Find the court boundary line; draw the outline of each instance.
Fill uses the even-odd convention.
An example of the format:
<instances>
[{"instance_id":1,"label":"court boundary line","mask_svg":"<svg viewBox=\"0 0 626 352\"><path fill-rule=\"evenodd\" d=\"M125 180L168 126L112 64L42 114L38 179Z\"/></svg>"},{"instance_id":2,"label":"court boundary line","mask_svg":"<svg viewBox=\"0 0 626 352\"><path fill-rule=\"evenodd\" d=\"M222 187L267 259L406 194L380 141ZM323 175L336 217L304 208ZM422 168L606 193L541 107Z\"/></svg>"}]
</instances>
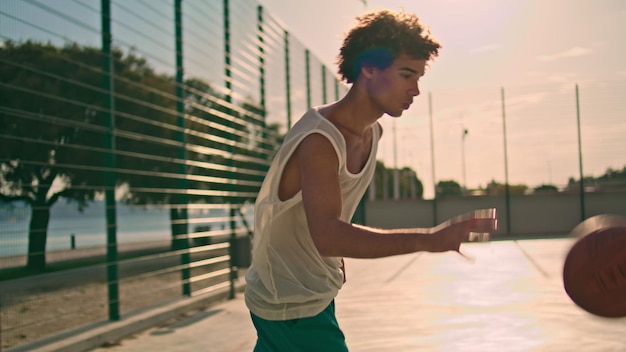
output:
<instances>
[{"instance_id":1,"label":"court boundary line","mask_svg":"<svg viewBox=\"0 0 626 352\"><path fill-rule=\"evenodd\" d=\"M543 269L531 255L520 245L518 240L515 240L514 242L517 248L521 251L524 256L545 278L549 278L551 277L549 273Z\"/></svg>"}]
</instances>

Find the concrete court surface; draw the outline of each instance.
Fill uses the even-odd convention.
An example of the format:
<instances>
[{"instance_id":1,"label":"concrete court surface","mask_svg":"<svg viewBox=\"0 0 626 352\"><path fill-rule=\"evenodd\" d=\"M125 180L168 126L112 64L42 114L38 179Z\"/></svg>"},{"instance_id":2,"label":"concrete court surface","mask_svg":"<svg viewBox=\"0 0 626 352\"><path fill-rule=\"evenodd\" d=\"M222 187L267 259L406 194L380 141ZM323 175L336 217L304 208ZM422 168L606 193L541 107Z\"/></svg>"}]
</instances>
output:
<instances>
[{"instance_id":1,"label":"concrete court surface","mask_svg":"<svg viewBox=\"0 0 626 352\"><path fill-rule=\"evenodd\" d=\"M593 316L579 308L570 300L563 289L561 272L564 259L573 242L572 238L543 240L497 241L462 245L462 251L476 258L473 263L454 253L435 254L421 253L371 260L346 259L347 282L336 299L337 316L351 352L422 351L620 351L626 351L626 318L610 319ZM256 337L241 295L236 298L173 322L127 338L112 346L94 350L99 352L172 351L205 351L228 352L252 351Z\"/></svg>"}]
</instances>

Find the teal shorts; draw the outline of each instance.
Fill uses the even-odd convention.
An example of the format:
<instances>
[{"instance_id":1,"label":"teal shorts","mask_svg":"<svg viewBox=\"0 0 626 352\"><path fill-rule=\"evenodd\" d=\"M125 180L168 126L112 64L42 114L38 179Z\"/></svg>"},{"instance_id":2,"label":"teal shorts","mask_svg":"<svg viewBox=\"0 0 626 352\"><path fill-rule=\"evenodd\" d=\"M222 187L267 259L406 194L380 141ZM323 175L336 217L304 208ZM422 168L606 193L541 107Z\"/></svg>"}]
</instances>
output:
<instances>
[{"instance_id":1,"label":"teal shorts","mask_svg":"<svg viewBox=\"0 0 626 352\"><path fill-rule=\"evenodd\" d=\"M346 352L348 351L345 341L345 337L338 325L335 315L334 300L330 305L318 315L311 317L290 320L278 321L272 321L263 319L251 313L252 320L257 332L257 342L253 352L279 352L283 351L288 352L300 351L307 352Z\"/></svg>"}]
</instances>

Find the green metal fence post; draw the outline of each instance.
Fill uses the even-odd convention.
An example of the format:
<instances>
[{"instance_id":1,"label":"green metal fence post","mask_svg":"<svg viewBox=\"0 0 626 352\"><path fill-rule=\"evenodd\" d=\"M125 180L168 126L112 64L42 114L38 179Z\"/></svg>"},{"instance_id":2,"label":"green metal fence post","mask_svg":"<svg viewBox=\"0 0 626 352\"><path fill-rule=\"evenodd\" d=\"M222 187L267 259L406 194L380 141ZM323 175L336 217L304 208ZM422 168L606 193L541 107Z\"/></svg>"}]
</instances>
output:
<instances>
[{"instance_id":1,"label":"green metal fence post","mask_svg":"<svg viewBox=\"0 0 626 352\"><path fill-rule=\"evenodd\" d=\"M263 111L264 123L265 121L266 102L265 81L265 39L263 13L263 7L259 5L257 8L257 22L258 36L257 34L258 42L258 50L259 54L258 58L259 62L259 73L260 95L260 103Z\"/></svg>"},{"instance_id":2,"label":"green metal fence post","mask_svg":"<svg viewBox=\"0 0 626 352\"><path fill-rule=\"evenodd\" d=\"M503 123L504 158L505 176L505 193L506 215L506 233L507 235L511 233L510 198L510 189L508 173L508 162L507 139L506 122L505 99L505 92L503 86L501 89L502 119Z\"/></svg>"},{"instance_id":3,"label":"green metal fence post","mask_svg":"<svg viewBox=\"0 0 626 352\"><path fill-rule=\"evenodd\" d=\"M179 142L181 143L178 156L180 160L187 161L186 153L185 118L184 90L183 41L182 31L183 27L182 18L182 0L175 0L174 4L175 16L175 33L176 67L176 86L175 90L176 98L177 126L179 129L177 133ZM190 264L189 243L188 214L187 209L188 198L186 192L188 185L185 177L178 178L178 190L183 192L177 195L178 200L177 205L179 214L176 220L184 223L185 230L183 234L176 233L177 236L183 235L177 248L183 250L180 258L182 267L181 271L182 289L183 296L191 296L190 273L189 262ZM185 162L180 164L180 171L182 175L186 175L187 170ZM181 230L184 227L180 226Z\"/></svg>"},{"instance_id":4,"label":"green metal fence post","mask_svg":"<svg viewBox=\"0 0 626 352\"><path fill-rule=\"evenodd\" d=\"M584 179L583 166L582 149L581 126L580 114L579 93L579 89L578 84L575 85L576 107L577 122L578 142L579 170L580 184L580 201L581 221L584 221L586 218L585 193L584 188Z\"/></svg>"},{"instance_id":5,"label":"green metal fence post","mask_svg":"<svg viewBox=\"0 0 626 352\"><path fill-rule=\"evenodd\" d=\"M260 101L262 112L262 139L267 148L271 148L267 142L268 138L267 125L266 86L265 63L265 33L264 24L263 7L259 5L257 9L258 35L257 34L258 42L259 77L260 89ZM271 155L268 151L265 155L266 160L269 160Z\"/></svg>"},{"instance_id":6,"label":"green metal fence post","mask_svg":"<svg viewBox=\"0 0 626 352\"><path fill-rule=\"evenodd\" d=\"M105 155L105 171L104 176L105 180L106 228L107 233L106 242L107 272L109 320L116 321L120 319L119 306L119 297L117 255L117 236L115 190L116 178L115 131L115 119L114 82L113 78L114 68L112 57L111 8L110 0L101 0L102 47L103 57L102 67L103 71L103 90L106 95L103 100L105 126L109 129L104 138L104 148L108 151Z\"/></svg>"},{"instance_id":7,"label":"green metal fence post","mask_svg":"<svg viewBox=\"0 0 626 352\"><path fill-rule=\"evenodd\" d=\"M224 34L224 48L225 80L225 86L227 90L226 94L225 99L228 103L232 103L232 80L231 61L230 38L230 23L229 4L229 0L223 0L223 12Z\"/></svg>"},{"instance_id":8,"label":"green metal fence post","mask_svg":"<svg viewBox=\"0 0 626 352\"><path fill-rule=\"evenodd\" d=\"M305 67L306 87L307 109L309 109L312 107L311 98L311 87L310 66L310 53L308 49L305 49Z\"/></svg>"},{"instance_id":9,"label":"green metal fence post","mask_svg":"<svg viewBox=\"0 0 626 352\"><path fill-rule=\"evenodd\" d=\"M231 58L230 15L230 11L229 0L223 0L224 45L225 80L227 92L225 99L229 105L232 103L232 81ZM235 298L235 289L234 282L237 278L238 274L238 269L236 265L238 261L236 247L236 225L235 218L236 214L233 205L234 200L231 193L229 201L229 216L230 238L230 246L229 250L230 256L230 290L229 299ZM226 150L231 154L228 161L229 175L229 179L234 180L233 148L230 144ZM232 185L229 185L228 189L229 193L233 191ZM226 110L232 114L232 110L229 106ZM232 121L228 123L229 127L233 127Z\"/></svg>"},{"instance_id":10,"label":"green metal fence post","mask_svg":"<svg viewBox=\"0 0 626 352\"><path fill-rule=\"evenodd\" d=\"M289 32L285 30L284 33L284 44L285 66L286 92L286 98L287 120L287 128L290 129L292 124L291 119L292 121L291 102L291 86L290 67L290 63Z\"/></svg>"},{"instance_id":11,"label":"green metal fence post","mask_svg":"<svg viewBox=\"0 0 626 352\"><path fill-rule=\"evenodd\" d=\"M322 98L323 104L327 104L327 94L326 75L326 67L323 63L321 66L321 70L322 90Z\"/></svg>"},{"instance_id":12,"label":"green metal fence post","mask_svg":"<svg viewBox=\"0 0 626 352\"><path fill-rule=\"evenodd\" d=\"M267 129L267 125L266 88L265 61L265 38L264 23L263 8L260 4L257 8L257 26L258 52L259 70L260 102L262 113L262 131L261 135L265 145L268 137ZM266 159L270 159L270 154L269 152L265 154Z\"/></svg>"}]
</instances>

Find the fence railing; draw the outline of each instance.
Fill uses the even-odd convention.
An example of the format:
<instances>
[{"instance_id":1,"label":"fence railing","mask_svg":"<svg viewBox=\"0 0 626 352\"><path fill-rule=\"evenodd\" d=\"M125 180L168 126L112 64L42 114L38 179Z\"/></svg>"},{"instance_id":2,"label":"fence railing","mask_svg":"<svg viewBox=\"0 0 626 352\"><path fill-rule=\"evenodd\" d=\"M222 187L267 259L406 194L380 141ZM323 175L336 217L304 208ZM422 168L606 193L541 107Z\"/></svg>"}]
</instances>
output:
<instances>
[{"instance_id":1,"label":"fence railing","mask_svg":"<svg viewBox=\"0 0 626 352\"><path fill-rule=\"evenodd\" d=\"M229 1L172 0L156 2L93 0L43 2L27 0L0 3L0 182L0 311L0 338L3 348L25 346L33 341L103 320L116 320L175 299L226 290L235 295L235 281L250 259L249 239L253 223L252 204L273 154L283 134L306 108L334 100L347 91L331 71L255 0Z\"/></svg>"}]
</instances>

